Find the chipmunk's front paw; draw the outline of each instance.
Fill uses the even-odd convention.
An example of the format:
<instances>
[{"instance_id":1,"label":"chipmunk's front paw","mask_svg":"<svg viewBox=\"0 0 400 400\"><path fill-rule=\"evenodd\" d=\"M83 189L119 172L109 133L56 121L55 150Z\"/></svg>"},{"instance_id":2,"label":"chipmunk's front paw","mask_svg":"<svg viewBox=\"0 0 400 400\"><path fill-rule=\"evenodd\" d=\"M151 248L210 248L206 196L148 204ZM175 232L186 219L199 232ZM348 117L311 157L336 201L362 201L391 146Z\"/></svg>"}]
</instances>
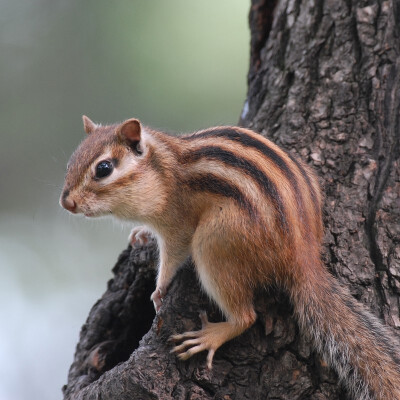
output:
<instances>
[{"instance_id":1,"label":"chipmunk's front paw","mask_svg":"<svg viewBox=\"0 0 400 400\"><path fill-rule=\"evenodd\" d=\"M161 288L156 288L156 289L152 294L150 298L153 302L156 313L158 313L158 312L161 307L165 293L165 290Z\"/></svg>"},{"instance_id":2,"label":"chipmunk's front paw","mask_svg":"<svg viewBox=\"0 0 400 400\"><path fill-rule=\"evenodd\" d=\"M132 229L130 234L129 237L129 243L130 243L132 247L136 247L146 245L149 241L151 239L152 235L151 231L149 230L144 226L139 226Z\"/></svg>"}]
</instances>

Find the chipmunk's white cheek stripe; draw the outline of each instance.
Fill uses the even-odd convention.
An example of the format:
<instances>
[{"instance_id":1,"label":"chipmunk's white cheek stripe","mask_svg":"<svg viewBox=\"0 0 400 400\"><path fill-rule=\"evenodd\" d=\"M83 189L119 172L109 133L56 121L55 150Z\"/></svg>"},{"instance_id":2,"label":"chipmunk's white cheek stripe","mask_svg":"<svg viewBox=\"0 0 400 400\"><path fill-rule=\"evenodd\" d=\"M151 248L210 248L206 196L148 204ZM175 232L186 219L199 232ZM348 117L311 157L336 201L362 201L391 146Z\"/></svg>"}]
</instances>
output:
<instances>
[{"instance_id":1,"label":"chipmunk's white cheek stripe","mask_svg":"<svg viewBox=\"0 0 400 400\"><path fill-rule=\"evenodd\" d=\"M137 158L133 155L127 153L122 159L118 159L117 163L114 167L112 172L110 175L95 181L95 185L102 187L108 186L126 175L132 173L138 163ZM93 179L96 175L96 168L99 163L105 160L113 160L113 155L111 149L107 149L107 150L93 162L91 167L90 172L86 177L84 184L86 186L90 184L93 188Z\"/></svg>"}]
</instances>

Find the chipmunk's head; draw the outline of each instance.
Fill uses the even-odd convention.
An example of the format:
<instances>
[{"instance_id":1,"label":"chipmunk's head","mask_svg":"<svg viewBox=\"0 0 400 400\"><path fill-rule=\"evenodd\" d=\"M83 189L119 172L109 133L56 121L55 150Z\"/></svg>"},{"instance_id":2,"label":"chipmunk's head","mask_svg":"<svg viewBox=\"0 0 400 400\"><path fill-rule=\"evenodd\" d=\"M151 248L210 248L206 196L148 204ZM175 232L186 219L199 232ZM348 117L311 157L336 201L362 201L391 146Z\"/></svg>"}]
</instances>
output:
<instances>
[{"instance_id":1,"label":"chipmunk's head","mask_svg":"<svg viewBox=\"0 0 400 400\"><path fill-rule=\"evenodd\" d=\"M88 117L83 116L84 129L88 135L73 154L68 164L64 187L60 199L60 205L72 213L80 213L90 217L113 214L123 218L130 218L127 208L134 208L136 189L140 189L140 185L146 180L145 171L143 167L143 160L146 154L146 147L144 143L142 126L137 119L130 119L120 124L105 126L95 124Z\"/></svg>"}]
</instances>

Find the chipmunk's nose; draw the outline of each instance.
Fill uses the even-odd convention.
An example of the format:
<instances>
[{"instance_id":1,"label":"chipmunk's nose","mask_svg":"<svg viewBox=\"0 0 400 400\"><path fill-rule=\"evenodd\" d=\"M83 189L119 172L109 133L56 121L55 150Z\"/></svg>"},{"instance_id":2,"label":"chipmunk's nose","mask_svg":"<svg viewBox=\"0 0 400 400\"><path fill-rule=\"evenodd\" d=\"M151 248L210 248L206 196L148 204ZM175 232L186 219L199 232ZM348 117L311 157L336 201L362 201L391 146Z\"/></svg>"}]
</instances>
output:
<instances>
[{"instance_id":1,"label":"chipmunk's nose","mask_svg":"<svg viewBox=\"0 0 400 400\"><path fill-rule=\"evenodd\" d=\"M67 190L63 192L61 196L60 201L61 206L72 213L76 213L77 205L75 201L69 196L69 191Z\"/></svg>"}]
</instances>

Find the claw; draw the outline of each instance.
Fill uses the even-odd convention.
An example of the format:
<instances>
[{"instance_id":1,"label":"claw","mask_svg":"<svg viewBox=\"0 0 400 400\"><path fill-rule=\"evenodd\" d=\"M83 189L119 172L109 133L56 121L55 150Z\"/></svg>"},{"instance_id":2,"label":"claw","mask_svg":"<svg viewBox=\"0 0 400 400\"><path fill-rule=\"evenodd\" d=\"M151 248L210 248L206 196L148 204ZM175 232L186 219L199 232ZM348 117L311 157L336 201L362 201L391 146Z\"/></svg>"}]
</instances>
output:
<instances>
[{"instance_id":1,"label":"claw","mask_svg":"<svg viewBox=\"0 0 400 400\"><path fill-rule=\"evenodd\" d=\"M207 357L207 367L210 371L212 369L212 365L213 359L215 353L215 349L209 349Z\"/></svg>"},{"instance_id":2,"label":"claw","mask_svg":"<svg viewBox=\"0 0 400 400\"><path fill-rule=\"evenodd\" d=\"M171 351L171 353L179 353L184 350L189 346L197 345L199 344L199 340L197 337L196 339L188 340L184 341L181 345L174 347Z\"/></svg>"},{"instance_id":3,"label":"claw","mask_svg":"<svg viewBox=\"0 0 400 400\"><path fill-rule=\"evenodd\" d=\"M163 302L164 292L164 290L160 288L156 288L156 289L152 294L150 298L153 302L156 312L157 314L160 309Z\"/></svg>"},{"instance_id":4,"label":"claw","mask_svg":"<svg viewBox=\"0 0 400 400\"><path fill-rule=\"evenodd\" d=\"M193 331L189 332L186 332L182 334L172 335L169 339L169 341L174 342L181 341L185 339L192 338L196 338L200 336L200 332L202 331Z\"/></svg>"},{"instance_id":5,"label":"claw","mask_svg":"<svg viewBox=\"0 0 400 400\"><path fill-rule=\"evenodd\" d=\"M150 239L152 235L150 231L145 227L144 226L140 226L132 229L130 234L129 237L129 243L130 243L132 247L137 247L146 245Z\"/></svg>"},{"instance_id":6,"label":"claw","mask_svg":"<svg viewBox=\"0 0 400 400\"><path fill-rule=\"evenodd\" d=\"M200 352L206 350L206 346L203 344L199 344L199 345L192 347L185 352L183 353L178 354L178 358L182 360L186 360L195 354Z\"/></svg>"}]
</instances>

